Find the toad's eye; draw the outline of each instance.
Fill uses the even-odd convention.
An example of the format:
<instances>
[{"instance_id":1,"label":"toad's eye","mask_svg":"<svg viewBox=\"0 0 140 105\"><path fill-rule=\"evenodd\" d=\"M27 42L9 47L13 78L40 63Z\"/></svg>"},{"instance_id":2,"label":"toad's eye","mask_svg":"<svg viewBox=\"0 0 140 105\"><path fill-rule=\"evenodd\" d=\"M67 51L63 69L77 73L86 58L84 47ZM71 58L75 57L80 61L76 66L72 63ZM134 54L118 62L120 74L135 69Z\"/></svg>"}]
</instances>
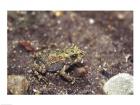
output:
<instances>
[{"instance_id":1,"label":"toad's eye","mask_svg":"<svg viewBox=\"0 0 140 105\"><path fill-rule=\"evenodd\" d=\"M76 54L74 54L70 56L70 58L75 59L76 59L78 55Z\"/></svg>"}]
</instances>

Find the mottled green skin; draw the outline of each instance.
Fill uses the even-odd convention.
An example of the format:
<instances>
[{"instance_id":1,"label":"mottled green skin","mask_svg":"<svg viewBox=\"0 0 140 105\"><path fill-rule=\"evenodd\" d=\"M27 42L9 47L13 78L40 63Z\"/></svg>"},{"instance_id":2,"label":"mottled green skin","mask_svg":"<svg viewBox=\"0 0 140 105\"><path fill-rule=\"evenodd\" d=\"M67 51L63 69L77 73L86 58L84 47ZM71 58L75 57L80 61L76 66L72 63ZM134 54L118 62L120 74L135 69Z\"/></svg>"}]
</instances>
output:
<instances>
[{"instance_id":1,"label":"mottled green skin","mask_svg":"<svg viewBox=\"0 0 140 105\"><path fill-rule=\"evenodd\" d=\"M85 54L84 51L80 50L77 46L73 45L71 47L63 49L63 50L58 49L54 51L50 51L46 50L39 51L35 53L33 59L34 57L33 66L34 70L36 70L38 72L42 73L46 73L47 71L50 72L54 72L61 71L60 76L62 73L62 75L66 74L65 71L66 68L67 70L68 66L69 66L77 62L81 62L82 61ZM67 68L66 66L67 65Z\"/></svg>"}]
</instances>

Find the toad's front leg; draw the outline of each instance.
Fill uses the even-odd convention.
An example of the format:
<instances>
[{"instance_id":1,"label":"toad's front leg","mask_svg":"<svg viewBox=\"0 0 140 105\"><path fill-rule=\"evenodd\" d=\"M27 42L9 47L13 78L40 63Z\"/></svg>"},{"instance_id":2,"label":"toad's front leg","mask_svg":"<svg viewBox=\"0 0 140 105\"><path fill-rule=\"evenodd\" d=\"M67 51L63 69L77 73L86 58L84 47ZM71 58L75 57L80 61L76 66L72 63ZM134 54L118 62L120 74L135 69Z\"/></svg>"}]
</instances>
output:
<instances>
[{"instance_id":1,"label":"toad's front leg","mask_svg":"<svg viewBox=\"0 0 140 105\"><path fill-rule=\"evenodd\" d=\"M73 84L75 83L75 78L70 76L67 72L66 74L66 70L68 69L69 65L64 65L62 69L61 69L59 73L60 75L61 76L65 79Z\"/></svg>"}]
</instances>

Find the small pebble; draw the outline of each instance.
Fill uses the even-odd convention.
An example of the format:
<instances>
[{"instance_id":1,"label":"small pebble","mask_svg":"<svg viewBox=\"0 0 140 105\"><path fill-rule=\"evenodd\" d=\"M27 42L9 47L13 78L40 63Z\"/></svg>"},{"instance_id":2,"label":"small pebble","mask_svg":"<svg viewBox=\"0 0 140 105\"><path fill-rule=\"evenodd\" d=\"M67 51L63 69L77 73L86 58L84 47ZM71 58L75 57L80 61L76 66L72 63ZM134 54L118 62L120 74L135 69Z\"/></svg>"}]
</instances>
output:
<instances>
[{"instance_id":1,"label":"small pebble","mask_svg":"<svg viewBox=\"0 0 140 105\"><path fill-rule=\"evenodd\" d=\"M57 24L61 24L61 20L57 20Z\"/></svg>"},{"instance_id":2,"label":"small pebble","mask_svg":"<svg viewBox=\"0 0 140 105\"><path fill-rule=\"evenodd\" d=\"M123 14L119 14L117 15L118 19L123 20L125 17L125 15Z\"/></svg>"},{"instance_id":3,"label":"small pebble","mask_svg":"<svg viewBox=\"0 0 140 105\"><path fill-rule=\"evenodd\" d=\"M95 20L91 18L90 17L89 22L90 24L94 24L95 22Z\"/></svg>"},{"instance_id":4,"label":"small pebble","mask_svg":"<svg viewBox=\"0 0 140 105\"><path fill-rule=\"evenodd\" d=\"M133 94L133 76L129 75L131 74L125 73L121 73L119 74L118 74L109 79L104 85L103 89L106 94L111 95L128 95Z\"/></svg>"},{"instance_id":5,"label":"small pebble","mask_svg":"<svg viewBox=\"0 0 140 105\"><path fill-rule=\"evenodd\" d=\"M18 75L8 75L8 91L12 94L17 95L26 94L27 90L29 86L29 83L25 77L26 76Z\"/></svg>"},{"instance_id":6,"label":"small pebble","mask_svg":"<svg viewBox=\"0 0 140 105\"><path fill-rule=\"evenodd\" d=\"M21 46L28 51L34 51L35 50L33 46L31 41L27 40L20 40L19 43L20 47ZM22 50L19 51L22 53Z\"/></svg>"},{"instance_id":7,"label":"small pebble","mask_svg":"<svg viewBox=\"0 0 140 105\"><path fill-rule=\"evenodd\" d=\"M79 67L81 68L76 68L76 69L78 76L83 76L87 74L87 70L83 67Z\"/></svg>"},{"instance_id":8,"label":"small pebble","mask_svg":"<svg viewBox=\"0 0 140 105\"><path fill-rule=\"evenodd\" d=\"M53 11L53 13L56 17L60 17L64 15L65 14L61 11Z\"/></svg>"}]
</instances>

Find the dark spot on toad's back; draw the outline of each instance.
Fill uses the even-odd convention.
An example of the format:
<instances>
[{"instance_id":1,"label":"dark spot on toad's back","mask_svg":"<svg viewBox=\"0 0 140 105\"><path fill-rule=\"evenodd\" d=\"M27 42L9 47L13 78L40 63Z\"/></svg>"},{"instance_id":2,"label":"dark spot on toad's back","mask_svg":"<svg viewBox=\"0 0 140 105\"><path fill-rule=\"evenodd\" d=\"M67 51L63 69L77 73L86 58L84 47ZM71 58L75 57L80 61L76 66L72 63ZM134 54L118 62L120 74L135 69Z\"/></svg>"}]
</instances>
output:
<instances>
[{"instance_id":1,"label":"dark spot on toad's back","mask_svg":"<svg viewBox=\"0 0 140 105\"><path fill-rule=\"evenodd\" d=\"M50 65L50 66L47 71L51 72L55 72L62 69L64 65L64 63L62 62L57 62L55 63Z\"/></svg>"}]
</instances>

